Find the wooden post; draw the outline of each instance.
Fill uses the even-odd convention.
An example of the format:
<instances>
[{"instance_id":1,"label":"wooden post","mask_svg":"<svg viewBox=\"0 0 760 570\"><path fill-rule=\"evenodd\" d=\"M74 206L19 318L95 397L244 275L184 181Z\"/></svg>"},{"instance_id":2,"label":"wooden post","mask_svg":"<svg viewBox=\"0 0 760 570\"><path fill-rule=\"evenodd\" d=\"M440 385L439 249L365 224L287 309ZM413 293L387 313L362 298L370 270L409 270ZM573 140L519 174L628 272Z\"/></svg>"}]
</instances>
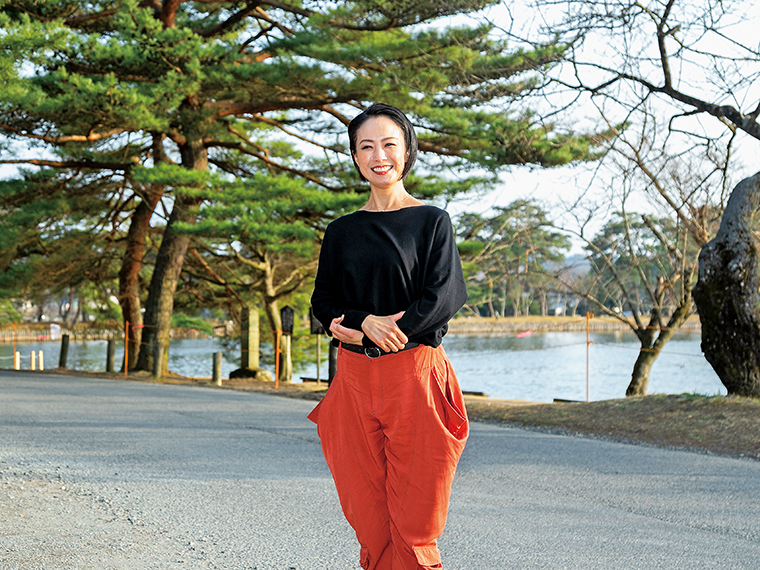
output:
<instances>
[{"instance_id":1,"label":"wooden post","mask_svg":"<svg viewBox=\"0 0 760 570\"><path fill-rule=\"evenodd\" d=\"M66 368L68 351L69 345L69 334L63 334L61 338L61 349L59 359L59 368Z\"/></svg>"},{"instance_id":2,"label":"wooden post","mask_svg":"<svg viewBox=\"0 0 760 570\"><path fill-rule=\"evenodd\" d=\"M591 316L592 316L590 312L587 312L586 317L586 402L589 403L589 347L591 343L589 339L590 321Z\"/></svg>"},{"instance_id":3,"label":"wooden post","mask_svg":"<svg viewBox=\"0 0 760 570\"><path fill-rule=\"evenodd\" d=\"M113 339L109 339L107 342L106 368L106 372L110 373L113 372L114 365L115 343Z\"/></svg>"},{"instance_id":4,"label":"wooden post","mask_svg":"<svg viewBox=\"0 0 760 570\"><path fill-rule=\"evenodd\" d=\"M317 334L316 337L317 341L316 348L316 359L317 363L316 370L316 382L319 386L320 382L320 375L321 353L321 335Z\"/></svg>"},{"instance_id":5,"label":"wooden post","mask_svg":"<svg viewBox=\"0 0 760 570\"><path fill-rule=\"evenodd\" d=\"M257 308L243 307L241 314L241 368L254 370L259 368L260 364L259 343L259 313Z\"/></svg>"},{"instance_id":6,"label":"wooden post","mask_svg":"<svg viewBox=\"0 0 760 570\"><path fill-rule=\"evenodd\" d=\"M281 353L280 342L282 335L282 331L277 329L276 333L275 356L275 388L278 389L279 387L280 363L280 355Z\"/></svg>"},{"instance_id":7,"label":"wooden post","mask_svg":"<svg viewBox=\"0 0 760 570\"><path fill-rule=\"evenodd\" d=\"M222 352L214 352L213 355L213 365L212 380L214 384L218 386L222 386L222 375L221 371L222 367Z\"/></svg>"},{"instance_id":8,"label":"wooden post","mask_svg":"<svg viewBox=\"0 0 760 570\"><path fill-rule=\"evenodd\" d=\"M314 315L312 306L309 309L310 333L316 335L317 341L316 351L317 357L317 362L316 381L318 385L320 382L321 354L321 337L325 332L324 328L317 318Z\"/></svg>"}]
</instances>

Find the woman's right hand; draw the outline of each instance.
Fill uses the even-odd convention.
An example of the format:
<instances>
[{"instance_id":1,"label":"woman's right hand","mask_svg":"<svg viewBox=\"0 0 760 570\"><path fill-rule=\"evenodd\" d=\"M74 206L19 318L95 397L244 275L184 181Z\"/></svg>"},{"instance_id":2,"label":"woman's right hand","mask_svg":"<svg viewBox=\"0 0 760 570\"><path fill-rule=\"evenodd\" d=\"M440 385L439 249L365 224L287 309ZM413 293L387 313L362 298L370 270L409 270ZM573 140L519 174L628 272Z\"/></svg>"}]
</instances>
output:
<instances>
[{"instance_id":1,"label":"woman's right hand","mask_svg":"<svg viewBox=\"0 0 760 570\"><path fill-rule=\"evenodd\" d=\"M334 338L343 343L362 345L362 341L364 336L363 332L343 326L342 323L344 315L340 317L333 319L330 326L330 330Z\"/></svg>"},{"instance_id":2,"label":"woman's right hand","mask_svg":"<svg viewBox=\"0 0 760 570\"><path fill-rule=\"evenodd\" d=\"M371 315L366 317L361 326L364 334L385 352L397 352L403 349L408 341L407 337L400 329L396 323L404 314L404 310L396 314L382 317Z\"/></svg>"}]
</instances>

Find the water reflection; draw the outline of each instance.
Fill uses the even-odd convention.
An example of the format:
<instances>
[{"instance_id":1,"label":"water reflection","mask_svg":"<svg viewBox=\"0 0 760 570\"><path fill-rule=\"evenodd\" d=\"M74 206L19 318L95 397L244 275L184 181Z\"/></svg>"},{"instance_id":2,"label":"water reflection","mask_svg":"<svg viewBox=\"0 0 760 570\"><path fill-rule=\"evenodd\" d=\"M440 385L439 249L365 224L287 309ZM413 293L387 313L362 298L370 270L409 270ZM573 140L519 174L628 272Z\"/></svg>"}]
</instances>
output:
<instances>
[{"instance_id":1,"label":"water reflection","mask_svg":"<svg viewBox=\"0 0 760 570\"><path fill-rule=\"evenodd\" d=\"M463 390L483 392L491 397L546 402L556 399L586 400L586 332L544 332L521 338L513 336L466 336L450 335L444 338L444 346L453 364ZM648 393L676 393L725 394L725 389L701 354L699 334L676 334L653 365ZM638 354L638 341L633 333L617 331L606 333L592 333L589 351L589 400L601 400L624 397L634 362ZM229 350L213 339L171 341L169 369L183 376L210 377L212 372L212 353L223 351L222 376L226 378L239 364L239 351ZM70 343L67 366L71 369L101 371L105 369L106 340ZM58 342L19 344L17 349L23 354L22 368L29 369L29 351L44 351L46 368L51 369L58 366L60 347ZM0 368L12 368L12 345L0 345ZM295 373L296 382L302 376L315 377L316 365L312 364ZM121 370L124 346L117 342L115 351L116 369ZM327 361L320 368L320 378L327 378ZM328 345L324 342L322 354L326 357Z\"/></svg>"},{"instance_id":2,"label":"water reflection","mask_svg":"<svg viewBox=\"0 0 760 570\"><path fill-rule=\"evenodd\" d=\"M586 400L586 332L547 332L522 338L510 337L484 337L446 336L444 346L454 366L463 389L484 392L492 397L547 402L557 399ZM652 368L648 393L677 393L726 394L725 390L715 373L701 354L699 335L677 334L666 346ZM633 333L616 331L607 333L591 333L590 338L588 376L589 400L602 400L623 397L630 381L633 365L638 355L638 341Z\"/></svg>"}]
</instances>

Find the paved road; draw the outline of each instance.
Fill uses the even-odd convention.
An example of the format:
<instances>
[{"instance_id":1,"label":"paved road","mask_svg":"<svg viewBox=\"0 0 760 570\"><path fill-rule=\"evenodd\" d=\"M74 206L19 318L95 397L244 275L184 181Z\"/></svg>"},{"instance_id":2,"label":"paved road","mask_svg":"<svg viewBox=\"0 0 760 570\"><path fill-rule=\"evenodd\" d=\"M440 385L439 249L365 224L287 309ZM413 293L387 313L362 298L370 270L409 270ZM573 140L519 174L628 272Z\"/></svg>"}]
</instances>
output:
<instances>
[{"instance_id":1,"label":"paved road","mask_svg":"<svg viewBox=\"0 0 760 570\"><path fill-rule=\"evenodd\" d=\"M358 570L356 545L350 528L343 520L328 471L322 458L315 428L304 418L314 403L244 392L0 371L0 569L150 569ZM441 544L447 570L544 569L651 569L759 568L760 561L760 462L710 456L475 424L455 482L448 525Z\"/></svg>"}]
</instances>

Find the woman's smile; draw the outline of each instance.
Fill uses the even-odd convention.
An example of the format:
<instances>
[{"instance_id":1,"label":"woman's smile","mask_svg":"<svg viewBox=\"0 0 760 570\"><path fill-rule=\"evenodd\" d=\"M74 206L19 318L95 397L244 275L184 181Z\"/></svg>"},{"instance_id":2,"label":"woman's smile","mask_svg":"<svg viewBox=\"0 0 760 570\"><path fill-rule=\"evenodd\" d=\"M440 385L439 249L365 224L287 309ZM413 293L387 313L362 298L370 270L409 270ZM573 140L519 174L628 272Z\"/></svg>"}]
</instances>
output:
<instances>
[{"instance_id":1,"label":"woman's smile","mask_svg":"<svg viewBox=\"0 0 760 570\"><path fill-rule=\"evenodd\" d=\"M372 187L387 189L395 184L400 183L405 164L406 152L403 133L399 126L392 120L383 116L378 116L367 120L357 131L357 142L354 158L363 176L369 181Z\"/></svg>"}]
</instances>

